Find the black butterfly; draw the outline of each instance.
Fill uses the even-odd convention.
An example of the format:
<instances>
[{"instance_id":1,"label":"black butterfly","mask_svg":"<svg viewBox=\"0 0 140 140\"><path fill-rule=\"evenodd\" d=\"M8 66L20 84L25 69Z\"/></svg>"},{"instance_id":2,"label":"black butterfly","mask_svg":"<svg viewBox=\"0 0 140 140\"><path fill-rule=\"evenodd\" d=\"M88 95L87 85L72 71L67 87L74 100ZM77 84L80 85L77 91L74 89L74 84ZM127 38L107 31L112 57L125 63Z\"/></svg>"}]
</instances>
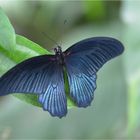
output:
<instances>
[{"instance_id":1,"label":"black butterfly","mask_svg":"<svg viewBox=\"0 0 140 140\"><path fill-rule=\"evenodd\" d=\"M44 110L47 110L53 116L57 116L61 118L67 114L67 102L64 85L64 69L66 69L69 84L70 92L69 94L78 107L86 107L90 105L93 99L95 88L96 90L96 72L102 67L104 63L113 58L119 55L123 52L124 48L122 44L117 40L112 38L106 37L95 37L93 38L85 39L73 45L65 51L63 53L60 46L54 49L56 55L43 55L31 58L24 61L17 65L11 69L0 78L0 96L6 95L12 93L17 93L34 94L39 95L38 100L42 105Z\"/></svg>"}]
</instances>

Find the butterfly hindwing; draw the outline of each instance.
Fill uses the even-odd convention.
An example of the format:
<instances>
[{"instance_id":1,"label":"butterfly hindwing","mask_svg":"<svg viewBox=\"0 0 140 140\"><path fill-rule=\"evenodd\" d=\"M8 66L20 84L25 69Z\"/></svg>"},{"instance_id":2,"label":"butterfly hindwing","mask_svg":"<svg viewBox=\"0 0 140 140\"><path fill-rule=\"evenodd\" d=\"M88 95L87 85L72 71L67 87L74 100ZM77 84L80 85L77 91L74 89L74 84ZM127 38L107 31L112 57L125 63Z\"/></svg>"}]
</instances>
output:
<instances>
[{"instance_id":1,"label":"butterfly hindwing","mask_svg":"<svg viewBox=\"0 0 140 140\"><path fill-rule=\"evenodd\" d=\"M64 86L63 71L61 69L61 65L56 64L54 66L53 64L51 68L50 66L50 70L48 74L49 75L48 79L49 83L44 94L39 95L39 102L43 105L43 109L48 111L50 112L52 116L57 116L61 118L62 117L66 115L67 111L67 104L66 97L65 93ZM57 67L55 66L57 65Z\"/></svg>"},{"instance_id":2,"label":"butterfly hindwing","mask_svg":"<svg viewBox=\"0 0 140 140\"><path fill-rule=\"evenodd\" d=\"M78 107L85 107L89 106L94 97L94 93L93 95L95 88L96 90L96 75L97 74L93 73L90 75L86 73L87 72L83 70L85 69L79 66L78 65L77 60L73 61L74 58L67 58L66 61L66 66L68 77L69 84L70 88L70 95L72 98L76 103Z\"/></svg>"},{"instance_id":3,"label":"butterfly hindwing","mask_svg":"<svg viewBox=\"0 0 140 140\"><path fill-rule=\"evenodd\" d=\"M94 91L96 88L96 72L109 60L117 56L122 53L124 48L123 47L121 43L117 40L112 38L102 37L94 37L96 38L92 38L81 41L75 44L69 48L64 52L65 56L66 67L68 75L68 79L70 87L70 94L73 99L77 104L77 106L81 107L85 107L89 105L93 99Z\"/></svg>"},{"instance_id":4,"label":"butterfly hindwing","mask_svg":"<svg viewBox=\"0 0 140 140\"><path fill-rule=\"evenodd\" d=\"M51 114L51 115L61 117L66 115L67 111L67 106L66 97L64 89L63 68L60 64L59 66L56 60L55 62L55 56L51 55L42 55L44 56L39 56L28 59L22 62L11 69L0 78L0 96L6 95L12 93L16 93L35 94L39 95L39 101L42 105L44 109L44 110L48 110Z\"/></svg>"}]
</instances>

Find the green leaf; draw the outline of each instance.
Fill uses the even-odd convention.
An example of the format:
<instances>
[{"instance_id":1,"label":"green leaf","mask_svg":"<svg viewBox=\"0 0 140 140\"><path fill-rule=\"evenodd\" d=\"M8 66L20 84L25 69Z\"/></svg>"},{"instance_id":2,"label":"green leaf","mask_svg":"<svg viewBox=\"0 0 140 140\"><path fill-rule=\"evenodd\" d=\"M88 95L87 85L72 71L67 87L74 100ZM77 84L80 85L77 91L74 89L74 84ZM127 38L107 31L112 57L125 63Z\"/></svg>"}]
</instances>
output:
<instances>
[{"instance_id":1,"label":"green leaf","mask_svg":"<svg viewBox=\"0 0 140 140\"><path fill-rule=\"evenodd\" d=\"M18 35L16 35L16 50L15 48L13 59L18 63L24 60L34 56L47 54L51 54L51 53L37 44L22 36ZM20 54L17 56L15 56L15 54Z\"/></svg>"},{"instance_id":2,"label":"green leaf","mask_svg":"<svg viewBox=\"0 0 140 140\"><path fill-rule=\"evenodd\" d=\"M14 29L11 24L8 18L4 13L2 9L0 7L0 46L7 50L9 50L14 49L14 48L16 45L15 33Z\"/></svg>"},{"instance_id":3,"label":"green leaf","mask_svg":"<svg viewBox=\"0 0 140 140\"><path fill-rule=\"evenodd\" d=\"M5 49L0 46L0 61L1 59L0 63L2 67L0 69L0 74L2 75L4 73L16 64L28 58L39 55L46 54L50 54L49 52L41 47L37 44L27 39L26 38L19 35L16 35L16 44L15 48L11 50L9 49L10 50ZM12 94L16 97L22 100L37 106L41 106L40 105L37 101L37 96L33 95L17 94Z\"/></svg>"},{"instance_id":4,"label":"green leaf","mask_svg":"<svg viewBox=\"0 0 140 140\"><path fill-rule=\"evenodd\" d=\"M16 44L15 54L20 54L17 56L14 55L13 58L17 63L23 61L23 60L34 56L46 54L52 54L49 52L45 49L44 49L37 44L29 40L24 37L17 35L16 38L17 46ZM38 104L37 96L35 95L18 94L15 94L15 96L22 100L37 106L40 106L39 102ZM75 105L74 104L68 95L69 94L65 94L67 95L68 102L67 100L68 104L69 109L70 108ZM66 88L70 87L68 85L68 84L67 80L65 81L66 83ZM67 90L66 92L68 92Z\"/></svg>"},{"instance_id":5,"label":"green leaf","mask_svg":"<svg viewBox=\"0 0 140 140\"><path fill-rule=\"evenodd\" d=\"M45 49L41 47L37 44L22 36L18 35L16 35L16 45L15 49L11 50L6 50L1 47L0 48L0 63L2 67L0 69L0 74L2 75L4 73L16 64L23 61L24 60L32 57L35 56L46 54L52 54ZM37 106L41 106L38 102L37 96L36 95L18 94L12 94L16 97L19 98L19 99L34 105ZM70 108L75 105L74 104L68 94L67 95L66 93L67 97L68 108ZM68 88L68 83L66 79L66 88ZM17 54L19 55L14 55Z\"/></svg>"},{"instance_id":6,"label":"green leaf","mask_svg":"<svg viewBox=\"0 0 140 140\"><path fill-rule=\"evenodd\" d=\"M49 52L45 49L41 47L37 44L33 42L22 36L18 35L16 35L16 47L14 51L11 56L12 60L13 60L17 63L18 63L24 60L32 57L35 56L46 54L50 54L50 52ZM41 106L38 102L37 96L36 95L24 94L14 94L15 97L19 98L19 99L24 101L28 103L30 103L37 106ZM14 55L17 54L19 55Z\"/></svg>"},{"instance_id":7,"label":"green leaf","mask_svg":"<svg viewBox=\"0 0 140 140\"><path fill-rule=\"evenodd\" d=\"M46 54L52 54L45 49L41 47L37 44L33 42L22 36L18 35L16 35L16 46L14 50L13 51L12 53L10 50L10 52L7 50L3 50L3 52L1 48L0 49L1 51L0 51L2 54L0 56L1 60L7 59L6 64L7 62L7 68L6 66L4 70L1 70L1 67L0 69L3 73L16 64L24 60L32 57L35 56ZM14 96L22 100L37 106L41 106L38 102L37 96L36 95L18 94L14 94ZM67 92L66 90L67 94L66 93L68 100L68 108L70 108L75 105L74 104L68 94L68 90ZM66 78L66 82L65 86L67 90L69 86L68 85L67 79ZM4 62L6 61L2 61L1 64L2 66L6 63ZM10 63L12 62L12 64L10 64L10 67L8 67L8 63ZM3 54L4 56L2 59ZM19 55L14 55L17 54Z\"/></svg>"},{"instance_id":8,"label":"green leaf","mask_svg":"<svg viewBox=\"0 0 140 140\"><path fill-rule=\"evenodd\" d=\"M0 9L0 66L1 64L0 71L0 75L4 74L7 71L15 65L21 62L26 59L31 58L31 57L46 54L51 54L51 53L37 44L22 36L18 35L16 35L14 29L11 24L8 18L5 14L1 8ZM37 96L35 95L20 94L16 93L18 94L12 94L16 97L24 101L37 106L41 106L38 102ZM73 106L75 106L67 92L68 103L67 101L68 105L69 108ZM66 85L65 83L65 87L67 90L69 86L68 85L67 79L65 79Z\"/></svg>"}]
</instances>

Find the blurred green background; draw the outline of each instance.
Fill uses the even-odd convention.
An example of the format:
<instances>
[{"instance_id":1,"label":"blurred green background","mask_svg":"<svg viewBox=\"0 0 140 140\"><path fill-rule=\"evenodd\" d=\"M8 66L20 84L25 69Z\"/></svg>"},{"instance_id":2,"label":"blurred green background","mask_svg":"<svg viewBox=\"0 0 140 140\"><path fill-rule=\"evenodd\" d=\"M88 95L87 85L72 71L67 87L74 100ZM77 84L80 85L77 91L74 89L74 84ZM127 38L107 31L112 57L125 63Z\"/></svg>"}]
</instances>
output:
<instances>
[{"instance_id":1,"label":"blurred green background","mask_svg":"<svg viewBox=\"0 0 140 140\"><path fill-rule=\"evenodd\" d=\"M44 112L41 108L35 107L20 100L11 95L0 98L0 140L19 139L34 139L38 140L43 139L129 139L140 139L140 92L139 88L140 80L140 62L139 64L140 56L140 1L17 1L10 1L0 0L0 5L6 13L15 29L16 33L26 37L49 50L55 46L49 39L42 35L42 31L44 31L60 44L64 50L76 42L89 37L100 36L110 36L118 39L125 45L125 51L123 55L109 62L98 72L97 87L92 105L86 109L76 108L69 109L66 117L60 119L50 116L48 112ZM65 25L63 21L67 21Z\"/></svg>"}]
</instances>

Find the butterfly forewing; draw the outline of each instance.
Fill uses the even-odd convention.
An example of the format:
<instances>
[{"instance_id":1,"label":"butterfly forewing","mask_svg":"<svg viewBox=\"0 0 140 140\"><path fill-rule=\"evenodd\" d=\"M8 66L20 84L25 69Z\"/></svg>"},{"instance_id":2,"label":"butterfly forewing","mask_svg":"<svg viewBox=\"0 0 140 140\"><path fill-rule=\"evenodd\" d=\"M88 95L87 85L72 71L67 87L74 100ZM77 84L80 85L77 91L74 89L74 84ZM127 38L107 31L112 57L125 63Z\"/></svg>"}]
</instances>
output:
<instances>
[{"instance_id":1,"label":"butterfly forewing","mask_svg":"<svg viewBox=\"0 0 140 140\"><path fill-rule=\"evenodd\" d=\"M5 94L18 92L23 93L29 93L40 94L44 92L48 83L46 82L45 75L47 72L47 68L50 67L51 63L50 58L52 56L43 55L45 56L40 56L31 58L24 61L17 65L11 69L0 78L0 95L4 95ZM39 84L42 83L41 85ZM38 86L39 85L41 86Z\"/></svg>"},{"instance_id":2,"label":"butterfly forewing","mask_svg":"<svg viewBox=\"0 0 140 140\"><path fill-rule=\"evenodd\" d=\"M96 90L96 72L109 60L119 55L123 52L123 45L117 40L112 38L104 37L94 37L96 38L92 38L81 41L75 44L69 48L64 52L65 56L66 67L68 75L68 79L70 87L70 94L73 99L77 104L80 107L85 107L89 105L93 99L94 93L95 88Z\"/></svg>"}]
</instances>

